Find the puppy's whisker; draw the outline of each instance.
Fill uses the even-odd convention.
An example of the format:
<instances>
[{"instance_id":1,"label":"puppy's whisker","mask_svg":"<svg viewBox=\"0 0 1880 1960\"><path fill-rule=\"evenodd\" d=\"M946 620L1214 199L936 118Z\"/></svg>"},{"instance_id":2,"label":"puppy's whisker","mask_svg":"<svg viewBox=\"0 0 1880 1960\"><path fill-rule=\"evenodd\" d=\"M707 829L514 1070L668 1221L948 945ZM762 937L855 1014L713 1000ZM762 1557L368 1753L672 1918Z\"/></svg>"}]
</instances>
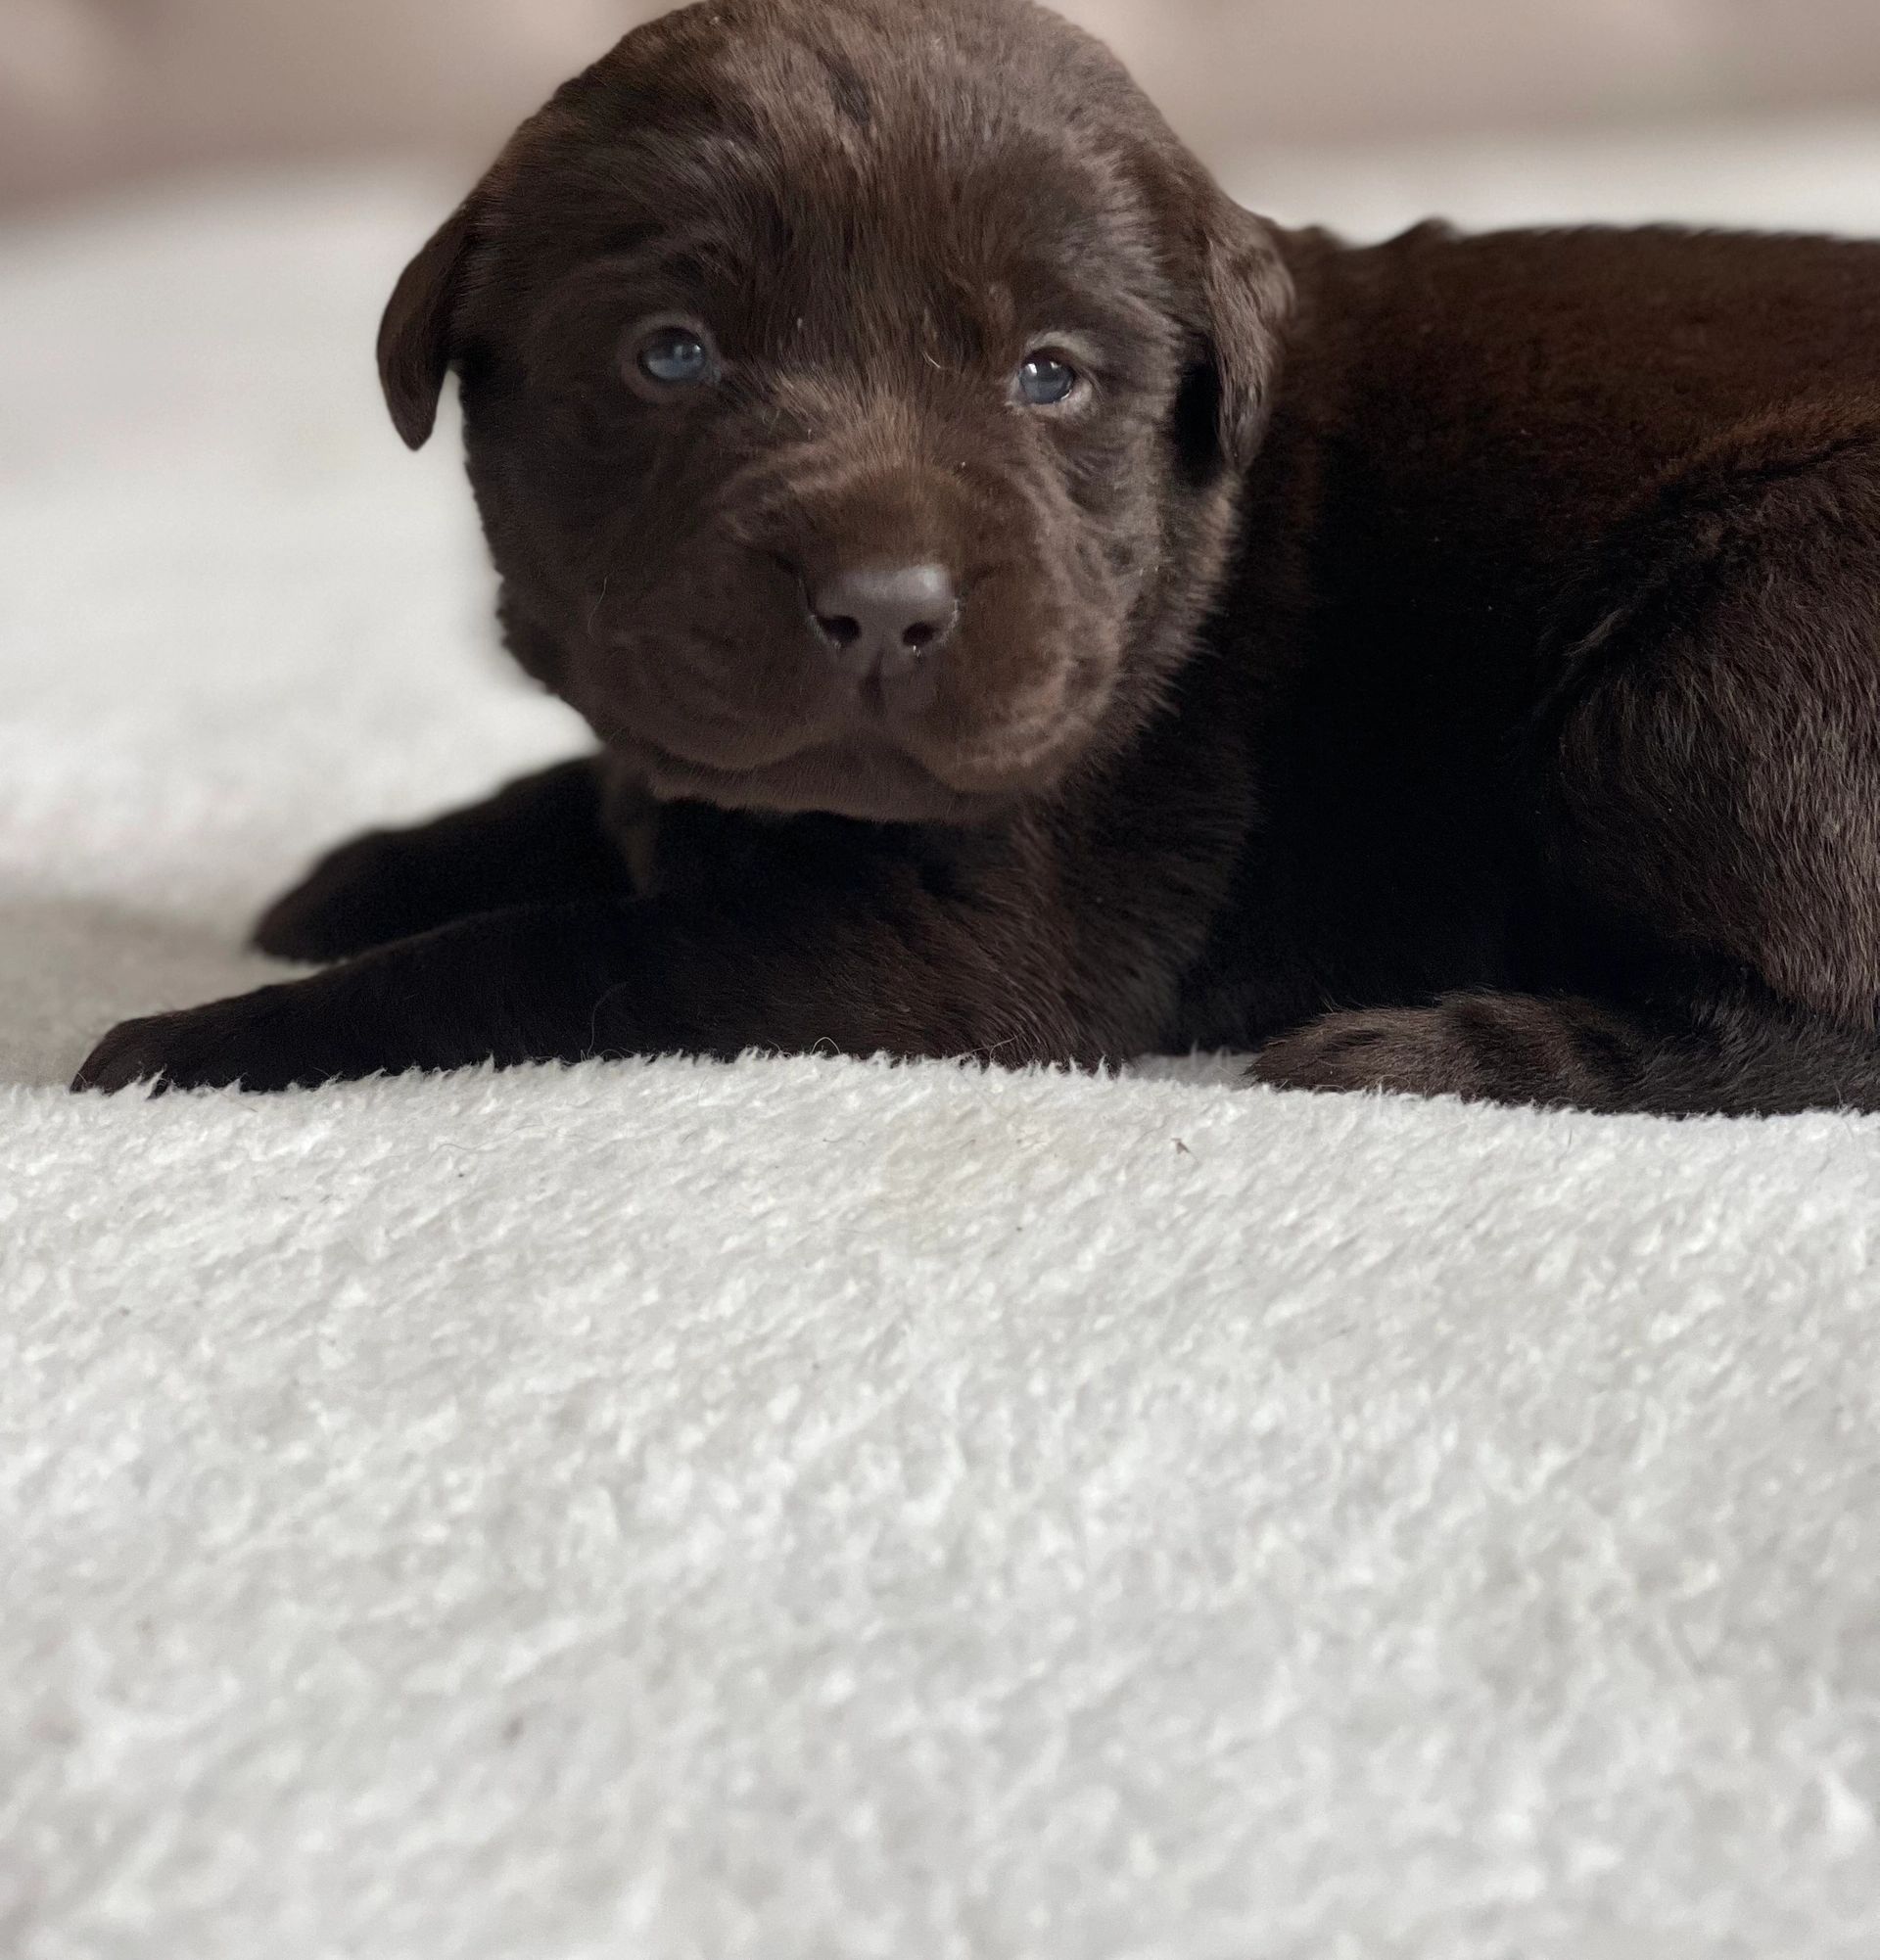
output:
<instances>
[{"instance_id":1,"label":"puppy's whisker","mask_svg":"<svg viewBox=\"0 0 1880 1960\"><path fill-rule=\"evenodd\" d=\"M600 588L590 606L588 621L588 635L590 640L595 637L599 616L607 601L610 587L610 577L603 577Z\"/></svg>"}]
</instances>

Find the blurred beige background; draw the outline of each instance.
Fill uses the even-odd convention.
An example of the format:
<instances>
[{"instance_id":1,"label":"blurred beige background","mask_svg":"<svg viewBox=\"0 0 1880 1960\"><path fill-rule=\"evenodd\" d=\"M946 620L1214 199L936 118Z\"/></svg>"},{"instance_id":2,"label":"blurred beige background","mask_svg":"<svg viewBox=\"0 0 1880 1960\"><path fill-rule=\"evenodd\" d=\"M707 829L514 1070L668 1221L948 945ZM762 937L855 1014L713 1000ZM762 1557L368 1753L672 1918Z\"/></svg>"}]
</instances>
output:
<instances>
[{"instance_id":1,"label":"blurred beige background","mask_svg":"<svg viewBox=\"0 0 1880 1960\"><path fill-rule=\"evenodd\" d=\"M1063 9L1110 37L1186 131L1226 171L1249 148L1713 117L1880 100L1880 0L1069 0ZM659 6L640 0L0 0L0 201L13 206L216 163L368 153L419 153L467 162L487 152L552 86Z\"/></svg>"}]
</instances>

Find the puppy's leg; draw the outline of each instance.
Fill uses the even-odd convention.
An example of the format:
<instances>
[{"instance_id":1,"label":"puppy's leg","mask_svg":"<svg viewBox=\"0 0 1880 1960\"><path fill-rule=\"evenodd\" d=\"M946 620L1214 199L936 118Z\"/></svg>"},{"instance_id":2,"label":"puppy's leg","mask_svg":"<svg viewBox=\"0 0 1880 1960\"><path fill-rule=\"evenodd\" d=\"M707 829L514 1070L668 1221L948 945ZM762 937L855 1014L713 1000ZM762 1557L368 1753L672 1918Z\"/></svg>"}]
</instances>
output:
<instances>
[{"instance_id":1,"label":"puppy's leg","mask_svg":"<svg viewBox=\"0 0 1880 1960\"><path fill-rule=\"evenodd\" d=\"M1605 921L1630 1003L1487 995L1451 997L1427 1007L1337 1015L1285 1038L1261 1053L1254 1073L1272 1083L1322 1089L1379 1089L1611 1110L1777 1112L1819 1106L1880 1108L1880 436L1839 428L1766 430L1722 441L1618 534L1562 632L1563 679L1537 722L1534 789L1548 847L1567 888Z\"/></svg>"},{"instance_id":2,"label":"puppy's leg","mask_svg":"<svg viewBox=\"0 0 1880 1960\"><path fill-rule=\"evenodd\" d=\"M274 957L312 963L337 960L427 932L458 919L511 907L628 891L628 871L606 829L599 766L589 760L568 764L511 785L487 802L412 829L371 833L339 848L266 912L254 932L256 946Z\"/></svg>"},{"instance_id":3,"label":"puppy's leg","mask_svg":"<svg viewBox=\"0 0 1880 1960\"><path fill-rule=\"evenodd\" d=\"M114 1091L144 1080L178 1088L237 1085L261 1092L390 1073L676 1052L733 1057L748 1050L982 1057L1003 1062L1089 1063L1154 1046L1153 1006L1142 998L1143 1022L1100 1024L1080 1003L1089 973L1066 970L1072 935L1038 929L1050 899L996 907L935 894L904 863L895 875L791 887L784 882L626 903L589 902L483 914L255 995L125 1025L110 1035L85 1064L73 1087ZM1128 990L1097 987L1091 997L1115 1002Z\"/></svg>"},{"instance_id":4,"label":"puppy's leg","mask_svg":"<svg viewBox=\"0 0 1880 1960\"><path fill-rule=\"evenodd\" d=\"M1818 1107L1880 1110L1880 1040L1749 994L1676 1009L1620 1007L1577 999L1483 993L1451 995L1427 1007L1350 1012L1328 1016L1264 1047L1249 1072L1255 1080L1281 1088L1338 1092L1373 1091L1605 1112L1781 1114Z\"/></svg>"},{"instance_id":5,"label":"puppy's leg","mask_svg":"<svg viewBox=\"0 0 1880 1960\"><path fill-rule=\"evenodd\" d=\"M1718 973L1755 976L1775 1000L1868 1037L1880 1030L1880 434L1814 441L1780 432L1729 445L1670 488L1611 551L1609 569L1540 725L1538 785L1557 861L1568 881L1644 945L1655 941Z\"/></svg>"},{"instance_id":6,"label":"puppy's leg","mask_svg":"<svg viewBox=\"0 0 1880 1960\"><path fill-rule=\"evenodd\" d=\"M576 905L482 913L426 935L381 948L309 977L204 1006L122 1024L101 1043L79 1071L73 1089L115 1091L144 1080L174 1089L239 1085L260 1093L422 1069L441 1071L479 1064L576 1059L598 1049L594 1010L609 991L629 914L627 906Z\"/></svg>"}]
</instances>

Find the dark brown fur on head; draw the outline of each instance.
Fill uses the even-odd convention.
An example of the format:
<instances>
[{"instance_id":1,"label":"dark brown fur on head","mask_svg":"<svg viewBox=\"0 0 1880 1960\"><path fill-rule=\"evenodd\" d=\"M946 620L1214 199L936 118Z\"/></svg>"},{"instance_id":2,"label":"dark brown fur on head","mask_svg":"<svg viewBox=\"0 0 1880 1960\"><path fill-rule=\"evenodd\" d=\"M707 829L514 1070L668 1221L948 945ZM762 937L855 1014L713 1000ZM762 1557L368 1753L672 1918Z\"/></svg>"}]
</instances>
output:
<instances>
[{"instance_id":1,"label":"dark brown fur on head","mask_svg":"<svg viewBox=\"0 0 1880 1960\"><path fill-rule=\"evenodd\" d=\"M1214 189L1105 50L1072 26L1015 0L710 0L636 31L535 118L408 271L388 313L381 350L387 399L407 442L427 439L446 368L461 374L471 470L503 585L512 647L660 796L879 819L969 818L1052 783L1134 727L1181 658L1219 580L1230 508L1270 399L1291 286L1263 227ZM846 570L939 565L959 594L952 633L931 657L865 673L817 629L815 595ZM718 363L709 384L661 392L634 371L639 337L664 324L700 329ZM1074 366L1079 391L1063 405L1027 406L1014 382L1039 349Z\"/></svg>"}]
</instances>

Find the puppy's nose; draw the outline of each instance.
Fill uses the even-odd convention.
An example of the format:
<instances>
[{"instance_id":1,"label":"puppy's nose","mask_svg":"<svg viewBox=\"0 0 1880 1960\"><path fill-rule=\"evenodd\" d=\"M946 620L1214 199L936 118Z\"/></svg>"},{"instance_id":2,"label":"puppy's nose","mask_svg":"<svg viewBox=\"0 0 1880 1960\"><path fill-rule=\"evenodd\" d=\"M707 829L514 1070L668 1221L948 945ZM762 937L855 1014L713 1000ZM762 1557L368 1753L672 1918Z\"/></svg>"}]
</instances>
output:
<instances>
[{"instance_id":1,"label":"puppy's nose","mask_svg":"<svg viewBox=\"0 0 1880 1960\"><path fill-rule=\"evenodd\" d=\"M865 673L903 671L923 657L937 651L952 633L959 614L958 592L952 575L941 564L923 564L849 569L821 582L809 595L817 631L849 662Z\"/></svg>"}]
</instances>

